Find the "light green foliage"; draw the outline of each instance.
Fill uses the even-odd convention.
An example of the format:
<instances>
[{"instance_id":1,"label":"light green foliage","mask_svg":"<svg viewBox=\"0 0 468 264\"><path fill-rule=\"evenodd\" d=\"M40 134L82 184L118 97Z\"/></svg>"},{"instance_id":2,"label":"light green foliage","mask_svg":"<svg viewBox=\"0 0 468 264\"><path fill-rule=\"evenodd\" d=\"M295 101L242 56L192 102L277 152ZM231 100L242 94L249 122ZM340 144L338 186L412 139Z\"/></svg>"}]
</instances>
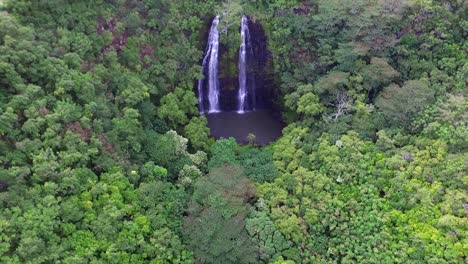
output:
<instances>
[{"instance_id":1,"label":"light green foliage","mask_svg":"<svg viewBox=\"0 0 468 264\"><path fill-rule=\"evenodd\" d=\"M169 130L165 135L173 141L175 145L175 153L179 155L188 155L187 149L188 139L181 136L175 131L173 130Z\"/></svg>"},{"instance_id":2,"label":"light green foliage","mask_svg":"<svg viewBox=\"0 0 468 264\"><path fill-rule=\"evenodd\" d=\"M10 201L14 204L21 201L22 205L14 210L2 211L2 222L6 229L2 229L2 233L11 237L16 236L18 243L13 254L2 254L2 262L8 262L16 259L21 262L66 261L82 261L87 260L111 262L116 261L121 262L124 256L134 260L145 261L153 260L165 262L171 259L187 260L191 255L181 255L184 249L179 239L173 230L177 230L177 221L171 221L169 225L165 222L157 221L168 217L177 217L182 207L177 208L173 205L166 204L158 210L154 210L154 201L161 206L166 199L159 202L154 197L149 195L149 191L157 191L154 185L146 189L146 183L141 185L139 189L135 189L124 175L117 170L111 173L101 174L99 180L92 172L83 170L65 172L66 178L57 184L53 182L47 182L24 190L23 198L17 197L18 201ZM165 186L167 199L171 204L175 204L175 188L168 183L159 182L156 186ZM64 196L58 197L60 189L74 182L77 189ZM169 249L163 251L158 248L153 248L154 243L162 243ZM161 236L164 231L171 240L171 244L161 240ZM146 199L151 196L151 205L143 202L138 202L138 197ZM100 255L104 251L114 251L115 255ZM64 244L68 245L66 255L61 249ZM144 255L139 251L142 247L146 249ZM60 222L53 219L60 218ZM115 258L116 254L122 257ZM144 216L145 213L151 217Z\"/></svg>"},{"instance_id":3,"label":"light green foliage","mask_svg":"<svg viewBox=\"0 0 468 264\"><path fill-rule=\"evenodd\" d=\"M153 162L146 162L145 164L140 167L140 180L146 182L154 180L164 180L168 176L168 172L167 169L161 166L153 164L155 163Z\"/></svg>"},{"instance_id":4,"label":"light green foliage","mask_svg":"<svg viewBox=\"0 0 468 264\"><path fill-rule=\"evenodd\" d=\"M296 90L293 92L285 96L285 106L294 111L297 111L298 106L300 98L307 93L312 91L312 85L308 84L306 85L302 85L298 86Z\"/></svg>"},{"instance_id":5,"label":"light green foliage","mask_svg":"<svg viewBox=\"0 0 468 264\"><path fill-rule=\"evenodd\" d=\"M199 149L207 151L209 149L209 145L210 139L209 141L210 130L207 126L208 124L207 120L205 116L201 116L199 117L193 117L188 124L184 127L185 135L190 141L191 146L195 149Z\"/></svg>"},{"instance_id":6,"label":"light green foliage","mask_svg":"<svg viewBox=\"0 0 468 264\"><path fill-rule=\"evenodd\" d=\"M92 50L92 44L90 38L82 32L71 31L62 29L59 29L58 32L60 39L58 43L59 47L66 49L67 51L75 53L82 57Z\"/></svg>"},{"instance_id":7,"label":"light green foliage","mask_svg":"<svg viewBox=\"0 0 468 264\"><path fill-rule=\"evenodd\" d=\"M181 88L176 88L174 92L168 94L161 99L161 107L159 108L158 115L160 118L164 119L174 128L178 125L184 125L188 123L188 118L185 114L191 114L193 115L198 113L196 106L197 104L197 100L193 92L185 90Z\"/></svg>"},{"instance_id":8,"label":"light green foliage","mask_svg":"<svg viewBox=\"0 0 468 264\"><path fill-rule=\"evenodd\" d=\"M187 187L191 185L196 179L202 176L202 173L196 166L192 165L184 165L184 166L180 172L179 173L179 178L180 184Z\"/></svg>"},{"instance_id":9,"label":"light green foliage","mask_svg":"<svg viewBox=\"0 0 468 264\"><path fill-rule=\"evenodd\" d=\"M408 262L420 260L442 262L460 259L463 254L461 245L466 238L465 231L459 230L461 222L456 213L461 207L448 207L440 212L437 208L445 204L441 200L453 201L459 199L456 204L466 200L466 195L450 191L444 196L442 191L460 186L463 176L453 172L435 173L433 169L456 166L457 161L446 159L446 151L444 145L436 141L421 140L415 144L419 147L409 145L395 152L396 139L391 138L383 132L379 133L381 149L389 152L378 151L371 142L361 141L355 132L350 132L335 142L330 142L328 137L322 136L317 147L308 158L311 162L302 162L300 156L292 160L290 164L302 163L308 167L299 166L290 172L284 172L272 183L265 183L260 186L258 192L265 200L276 228L295 246L304 251L297 259L314 257L337 259L348 262L371 263L382 261L393 261ZM282 163L284 148L277 148L274 156L278 165ZM449 244L447 226L458 230L456 237ZM394 255L394 249L407 254ZM442 175L450 175L455 178L449 180ZM374 249L371 253L365 249L370 246ZM294 133L293 129L287 133Z\"/></svg>"},{"instance_id":10,"label":"light green foliage","mask_svg":"<svg viewBox=\"0 0 468 264\"><path fill-rule=\"evenodd\" d=\"M442 100L438 102L433 106L428 108L423 114L419 115L419 119L415 121L415 125L423 127L423 133L428 136L435 139L440 138L449 144L450 148L456 151L466 150L468 147L468 102L465 95L461 94L454 95L450 94L443 102Z\"/></svg>"},{"instance_id":11,"label":"light green foliage","mask_svg":"<svg viewBox=\"0 0 468 264\"><path fill-rule=\"evenodd\" d=\"M243 7L239 0L230 0L223 2L220 6L215 9L215 13L221 15L219 26L219 31L226 35L231 28L237 28L238 23L240 18L243 14Z\"/></svg>"},{"instance_id":12,"label":"light green foliage","mask_svg":"<svg viewBox=\"0 0 468 264\"><path fill-rule=\"evenodd\" d=\"M307 115L314 116L321 113L323 111L322 107L319 103L319 100L318 96L317 96L312 93L307 93L304 95L299 99L297 111L299 113L303 113Z\"/></svg>"},{"instance_id":13,"label":"light green foliage","mask_svg":"<svg viewBox=\"0 0 468 264\"><path fill-rule=\"evenodd\" d=\"M193 154L189 154L189 156L194 165L198 166L198 167L204 171L207 164L206 164L208 159L207 155L208 154L202 151L197 151L197 152Z\"/></svg>"},{"instance_id":14,"label":"light green foliage","mask_svg":"<svg viewBox=\"0 0 468 264\"><path fill-rule=\"evenodd\" d=\"M278 140L276 144L273 147L273 156L275 165L280 172L288 171L292 171L298 168L299 165L296 161L306 155L301 149L304 137L308 131L308 128L299 127L294 124L287 127L283 130L284 136Z\"/></svg>"},{"instance_id":15,"label":"light green foliage","mask_svg":"<svg viewBox=\"0 0 468 264\"><path fill-rule=\"evenodd\" d=\"M122 86L124 86L121 92L121 94L124 98L126 104L131 106L137 104L141 102L145 99L149 97L149 87L142 82L138 77L134 75L130 75L122 80Z\"/></svg>"},{"instance_id":16,"label":"light green foliage","mask_svg":"<svg viewBox=\"0 0 468 264\"><path fill-rule=\"evenodd\" d=\"M164 168L160 166L156 166L158 165L154 166L153 170L154 174L158 177L166 177L167 175L167 170Z\"/></svg>"}]
</instances>

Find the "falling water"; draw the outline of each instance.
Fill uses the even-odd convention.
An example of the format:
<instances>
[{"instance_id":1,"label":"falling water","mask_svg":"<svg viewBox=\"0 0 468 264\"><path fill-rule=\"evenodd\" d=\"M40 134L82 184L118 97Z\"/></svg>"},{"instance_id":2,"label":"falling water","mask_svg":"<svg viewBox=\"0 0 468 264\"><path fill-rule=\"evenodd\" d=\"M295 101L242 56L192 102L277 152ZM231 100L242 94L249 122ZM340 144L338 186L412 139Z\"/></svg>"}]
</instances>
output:
<instances>
[{"instance_id":1,"label":"falling water","mask_svg":"<svg viewBox=\"0 0 468 264\"><path fill-rule=\"evenodd\" d=\"M219 21L219 15L214 18L211 26L209 34L207 48L203 59L202 66L202 74L206 73L206 69L208 66L208 101L209 105L208 110L209 113L220 112L219 101L219 92L218 69L218 60L219 38L219 33L217 28ZM205 79L198 79L198 92L199 110L201 114L205 113L204 91L203 86Z\"/></svg>"},{"instance_id":2,"label":"falling water","mask_svg":"<svg viewBox=\"0 0 468 264\"><path fill-rule=\"evenodd\" d=\"M238 67L239 69L239 81L238 104L238 113L243 113L248 110L254 110L255 106L255 92L254 81L252 81L252 78L248 78L249 73L247 72L249 64L248 61L249 57L252 58L253 54L252 47L250 41L250 34L248 26L248 20L246 16L243 15L241 23L241 43L239 51Z\"/></svg>"}]
</instances>

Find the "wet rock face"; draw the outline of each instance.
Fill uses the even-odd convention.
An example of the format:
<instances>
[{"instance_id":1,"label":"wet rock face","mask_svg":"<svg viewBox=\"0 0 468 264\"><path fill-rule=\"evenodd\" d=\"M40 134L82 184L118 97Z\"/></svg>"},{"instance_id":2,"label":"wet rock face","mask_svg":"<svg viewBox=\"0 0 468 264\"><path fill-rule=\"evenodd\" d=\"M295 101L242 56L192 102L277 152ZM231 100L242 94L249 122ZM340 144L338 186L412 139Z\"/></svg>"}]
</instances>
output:
<instances>
[{"instance_id":1,"label":"wet rock face","mask_svg":"<svg viewBox=\"0 0 468 264\"><path fill-rule=\"evenodd\" d=\"M238 80L238 76L236 75L234 76L229 76L220 78L220 85L221 89L220 98L221 109L224 111L235 111L237 107Z\"/></svg>"},{"instance_id":2,"label":"wet rock face","mask_svg":"<svg viewBox=\"0 0 468 264\"><path fill-rule=\"evenodd\" d=\"M273 78L272 74L273 70L272 59L271 53L268 49L268 40L263 27L258 20L249 19L249 26L254 56L254 64L253 66L255 74L256 88L256 98L258 108L271 108L273 105L274 94L273 85Z\"/></svg>"}]
</instances>

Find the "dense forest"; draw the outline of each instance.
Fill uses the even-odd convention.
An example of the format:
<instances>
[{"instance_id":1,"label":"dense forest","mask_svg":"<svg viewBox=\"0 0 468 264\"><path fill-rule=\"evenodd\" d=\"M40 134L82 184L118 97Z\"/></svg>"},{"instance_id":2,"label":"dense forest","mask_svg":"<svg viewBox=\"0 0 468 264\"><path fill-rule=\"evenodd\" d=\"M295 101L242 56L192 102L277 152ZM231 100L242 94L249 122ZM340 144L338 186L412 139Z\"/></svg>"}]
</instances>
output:
<instances>
[{"instance_id":1,"label":"dense forest","mask_svg":"<svg viewBox=\"0 0 468 264\"><path fill-rule=\"evenodd\" d=\"M0 8L0 263L264 263L281 264L306 263L466 263L468 254L468 59L468 3L463 0L258 0L195 1L191 0L2 0ZM257 143L253 134L243 143L231 138L212 138L206 115L199 114L196 83L201 77L201 63L211 22L216 15L220 15L220 41L230 50L225 56L235 58L240 39L239 28L243 14L262 28L269 53L265 77L272 105L285 125L280 138L268 145Z\"/></svg>"}]
</instances>

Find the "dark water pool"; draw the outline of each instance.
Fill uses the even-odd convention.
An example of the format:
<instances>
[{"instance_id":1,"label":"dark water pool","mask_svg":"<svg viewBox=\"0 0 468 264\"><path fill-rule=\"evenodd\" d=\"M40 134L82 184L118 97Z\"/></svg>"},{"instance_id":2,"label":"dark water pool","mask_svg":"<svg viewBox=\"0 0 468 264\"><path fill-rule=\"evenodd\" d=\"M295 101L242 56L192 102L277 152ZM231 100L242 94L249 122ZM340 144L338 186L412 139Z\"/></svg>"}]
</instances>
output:
<instances>
[{"instance_id":1,"label":"dark water pool","mask_svg":"<svg viewBox=\"0 0 468 264\"><path fill-rule=\"evenodd\" d=\"M234 137L238 143L247 143L247 136L250 132L256 136L255 142L261 144L267 144L275 140L282 135L281 131L284 126L280 119L270 111L266 110L260 110L256 111L248 112L241 114L234 112L226 112L206 114L208 125L211 130L211 135L216 138L225 137L223 138Z\"/></svg>"}]
</instances>

